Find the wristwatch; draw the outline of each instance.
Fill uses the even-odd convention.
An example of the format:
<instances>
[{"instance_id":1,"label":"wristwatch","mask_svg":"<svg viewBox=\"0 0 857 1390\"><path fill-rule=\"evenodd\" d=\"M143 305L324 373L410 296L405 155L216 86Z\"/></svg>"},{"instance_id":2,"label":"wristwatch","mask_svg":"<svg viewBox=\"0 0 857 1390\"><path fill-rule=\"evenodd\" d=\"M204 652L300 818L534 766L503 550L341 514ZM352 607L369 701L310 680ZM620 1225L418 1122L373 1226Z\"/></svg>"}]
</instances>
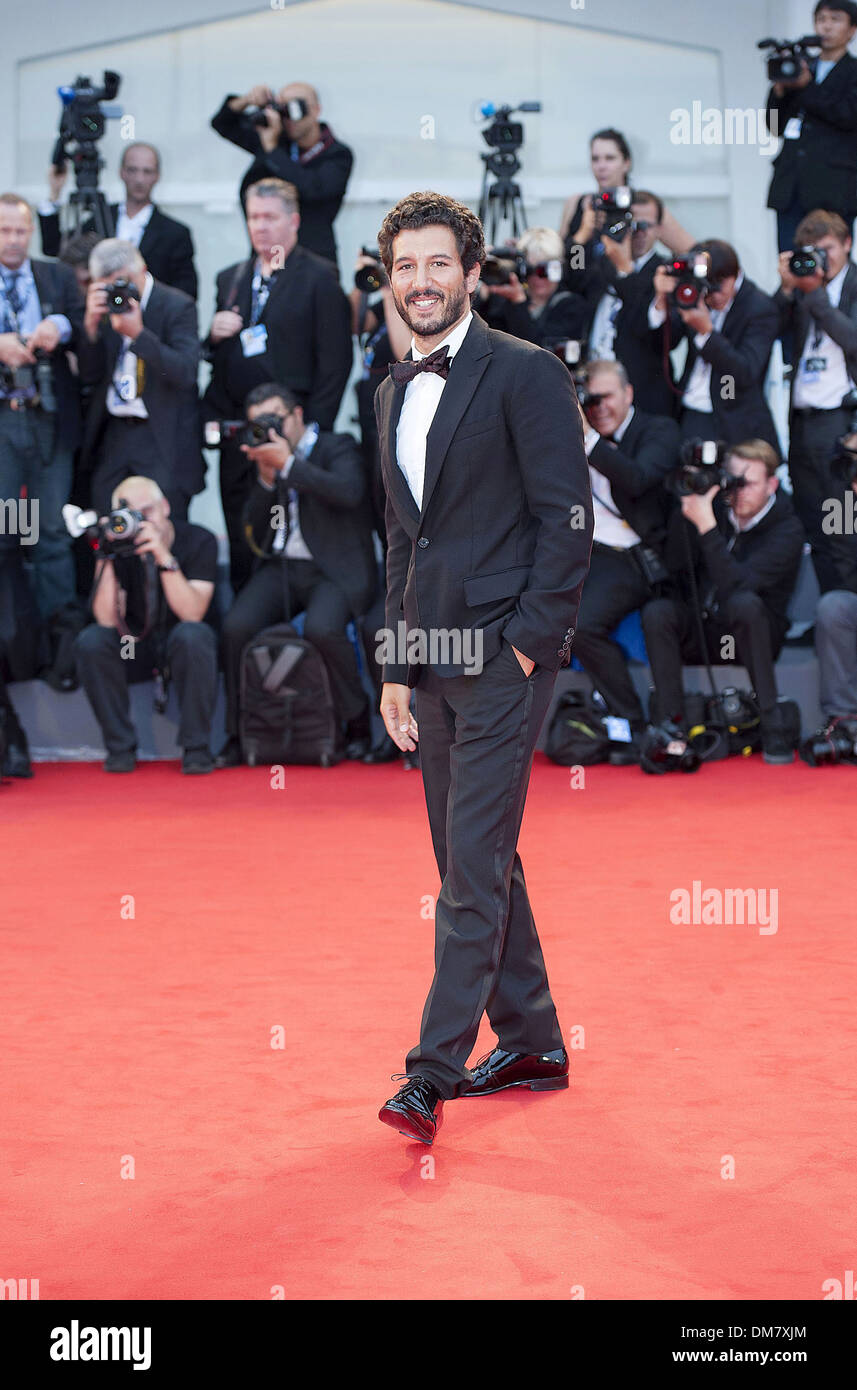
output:
<instances>
[{"instance_id":1,"label":"wristwatch","mask_svg":"<svg viewBox=\"0 0 857 1390\"><path fill-rule=\"evenodd\" d=\"M180 568L179 563L175 557L171 557L168 564L158 565L159 572L177 572Z\"/></svg>"}]
</instances>

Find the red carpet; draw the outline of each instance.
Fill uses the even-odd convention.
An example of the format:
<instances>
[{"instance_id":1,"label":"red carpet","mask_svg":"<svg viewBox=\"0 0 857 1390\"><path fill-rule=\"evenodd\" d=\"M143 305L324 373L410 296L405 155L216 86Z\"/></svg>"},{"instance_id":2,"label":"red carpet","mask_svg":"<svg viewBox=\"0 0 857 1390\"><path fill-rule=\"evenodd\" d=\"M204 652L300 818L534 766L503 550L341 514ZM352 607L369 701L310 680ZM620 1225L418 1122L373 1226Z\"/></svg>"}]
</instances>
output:
<instances>
[{"instance_id":1,"label":"red carpet","mask_svg":"<svg viewBox=\"0 0 857 1390\"><path fill-rule=\"evenodd\" d=\"M451 1102L433 1149L407 1143L375 1118L415 1037L431 969L433 923L421 915L421 899L438 891L419 776L397 768L286 769L284 790L272 790L266 769L182 778L175 763L145 764L131 777L108 777L96 766L40 765L33 782L0 786L3 833L3 1278L39 1278L41 1299L270 1299L281 1285L286 1298L435 1299L599 1299L821 1299L823 1283L854 1267L855 1070L854 831L857 769L765 768L758 758L653 780L632 769L590 768L584 789L571 790L569 772L537 759L520 847L565 1037L583 1028L569 1092ZM696 882L707 888L777 890L777 927L672 924L669 894ZM492 1046L486 1025L476 1055Z\"/></svg>"}]
</instances>

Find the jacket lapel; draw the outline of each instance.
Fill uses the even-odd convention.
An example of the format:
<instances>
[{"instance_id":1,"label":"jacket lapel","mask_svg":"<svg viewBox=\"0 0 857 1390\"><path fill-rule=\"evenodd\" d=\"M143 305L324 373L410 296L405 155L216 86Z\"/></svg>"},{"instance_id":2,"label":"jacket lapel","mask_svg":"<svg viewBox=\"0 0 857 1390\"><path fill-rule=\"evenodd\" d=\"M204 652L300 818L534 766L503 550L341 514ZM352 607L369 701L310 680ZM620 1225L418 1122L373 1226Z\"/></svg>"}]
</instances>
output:
<instances>
[{"instance_id":1,"label":"jacket lapel","mask_svg":"<svg viewBox=\"0 0 857 1390\"><path fill-rule=\"evenodd\" d=\"M424 486L421 516L425 515L447 453L461 419L490 360L491 350L487 326L474 315L466 336L453 360L439 404L427 436Z\"/></svg>"}]
</instances>

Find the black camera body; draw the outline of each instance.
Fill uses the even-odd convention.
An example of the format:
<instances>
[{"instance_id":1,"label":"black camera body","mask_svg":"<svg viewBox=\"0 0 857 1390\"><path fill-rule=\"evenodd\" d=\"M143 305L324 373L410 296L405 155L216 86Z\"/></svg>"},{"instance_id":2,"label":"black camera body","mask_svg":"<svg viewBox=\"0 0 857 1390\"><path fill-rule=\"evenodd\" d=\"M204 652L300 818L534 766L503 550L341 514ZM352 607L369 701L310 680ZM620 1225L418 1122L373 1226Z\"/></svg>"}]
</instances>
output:
<instances>
[{"instance_id":1,"label":"black camera body","mask_svg":"<svg viewBox=\"0 0 857 1390\"><path fill-rule=\"evenodd\" d=\"M693 256L674 257L671 263L664 267L668 274L676 278L677 282L671 291L669 297L679 308L688 309L696 307L703 295L714 287L710 274L710 260L704 252Z\"/></svg>"},{"instance_id":2,"label":"black camera body","mask_svg":"<svg viewBox=\"0 0 857 1390\"><path fill-rule=\"evenodd\" d=\"M133 301L139 302L141 297L140 292L136 285L125 277L119 277L104 287L107 298L107 313L112 314L123 314L129 312Z\"/></svg>"},{"instance_id":3,"label":"black camera body","mask_svg":"<svg viewBox=\"0 0 857 1390\"><path fill-rule=\"evenodd\" d=\"M806 739L799 747L800 758L811 767L832 766L843 764L857 765L857 721L840 717L834 719L823 729Z\"/></svg>"},{"instance_id":4,"label":"black camera body","mask_svg":"<svg viewBox=\"0 0 857 1390\"><path fill-rule=\"evenodd\" d=\"M511 284L511 275L515 274L521 283L526 279L527 271L526 259L521 254L509 247L495 247L489 249L482 267L481 274L482 283L489 287Z\"/></svg>"},{"instance_id":5,"label":"black camera body","mask_svg":"<svg viewBox=\"0 0 857 1390\"><path fill-rule=\"evenodd\" d=\"M240 442L250 447L258 447L269 442L268 436L269 430L273 429L279 436L283 438L282 421L280 416L269 414L262 414L245 423Z\"/></svg>"},{"instance_id":6,"label":"black camera body","mask_svg":"<svg viewBox=\"0 0 857 1390\"><path fill-rule=\"evenodd\" d=\"M44 349L35 349L35 365L25 364L13 369L0 363L0 386L6 395L16 397L27 408L39 406L48 414L56 414L57 405L54 390L53 368L50 355Z\"/></svg>"},{"instance_id":7,"label":"black camera body","mask_svg":"<svg viewBox=\"0 0 857 1390\"><path fill-rule=\"evenodd\" d=\"M365 294L375 293L387 283L387 277L382 264L379 248L368 248L363 246L360 254L366 257L371 257L375 264L361 267L355 272L354 283L356 289Z\"/></svg>"},{"instance_id":8,"label":"black camera body","mask_svg":"<svg viewBox=\"0 0 857 1390\"><path fill-rule=\"evenodd\" d=\"M730 447L722 441L690 439L683 444L680 453L680 463L678 468L667 480L666 484L674 494L680 497L694 495L704 495L715 485L725 494L745 487L745 480L729 473L724 462Z\"/></svg>"},{"instance_id":9,"label":"black camera body","mask_svg":"<svg viewBox=\"0 0 857 1390\"><path fill-rule=\"evenodd\" d=\"M622 240L633 228L633 214L631 208L635 196L632 189L626 185L605 189L591 196L592 209L605 213L605 222L601 233L618 242Z\"/></svg>"},{"instance_id":10,"label":"black camera body","mask_svg":"<svg viewBox=\"0 0 857 1390\"><path fill-rule=\"evenodd\" d=\"M204 428L204 446L210 448L221 448L225 443L234 442L251 447L256 447L269 442L268 433L272 428L283 438L282 421L280 416L269 414L263 414L250 421L244 420L206 421Z\"/></svg>"},{"instance_id":11,"label":"black camera body","mask_svg":"<svg viewBox=\"0 0 857 1390\"><path fill-rule=\"evenodd\" d=\"M789 261L789 269L792 275L798 278L808 278L815 275L819 270L823 273L827 273L828 263L826 250L810 245L797 248L792 252Z\"/></svg>"},{"instance_id":12,"label":"black camera body","mask_svg":"<svg viewBox=\"0 0 857 1390\"><path fill-rule=\"evenodd\" d=\"M120 500L120 505L109 513L103 522L92 528L98 548L105 556L118 557L136 555L135 542L144 519L142 513L129 507Z\"/></svg>"},{"instance_id":13,"label":"black camera body","mask_svg":"<svg viewBox=\"0 0 857 1390\"><path fill-rule=\"evenodd\" d=\"M808 61L810 49L820 49L822 45L817 35L808 35L793 41L778 41L770 37L758 42L757 47L761 50L768 50L767 65L767 76L770 83L793 82L799 77L802 62Z\"/></svg>"},{"instance_id":14,"label":"black camera body","mask_svg":"<svg viewBox=\"0 0 857 1390\"><path fill-rule=\"evenodd\" d=\"M269 103L279 114L281 119L296 121L304 118L309 112L308 104L301 98L293 98L285 103ZM268 115L263 108L250 115L251 124L259 128L267 128L269 124Z\"/></svg>"}]
</instances>

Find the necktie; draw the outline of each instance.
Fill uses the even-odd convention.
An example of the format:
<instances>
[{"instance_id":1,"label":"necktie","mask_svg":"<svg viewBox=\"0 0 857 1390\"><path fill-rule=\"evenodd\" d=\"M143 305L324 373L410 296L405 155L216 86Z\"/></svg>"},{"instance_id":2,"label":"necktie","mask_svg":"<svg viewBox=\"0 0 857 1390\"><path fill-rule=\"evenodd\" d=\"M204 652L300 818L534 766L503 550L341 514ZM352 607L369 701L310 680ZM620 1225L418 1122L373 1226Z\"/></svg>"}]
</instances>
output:
<instances>
[{"instance_id":1,"label":"necktie","mask_svg":"<svg viewBox=\"0 0 857 1390\"><path fill-rule=\"evenodd\" d=\"M416 375L422 372L428 372L437 374L444 378L448 376L451 364L448 354L448 345L444 345L425 357L417 361L408 361L389 364L389 373L393 380L397 384L407 383L414 379Z\"/></svg>"},{"instance_id":2,"label":"necktie","mask_svg":"<svg viewBox=\"0 0 857 1390\"><path fill-rule=\"evenodd\" d=\"M21 276L20 271L12 271L8 278L4 275L3 280L4 291L7 302L11 331L17 332L18 320L22 306L18 292L18 286Z\"/></svg>"}]
</instances>

